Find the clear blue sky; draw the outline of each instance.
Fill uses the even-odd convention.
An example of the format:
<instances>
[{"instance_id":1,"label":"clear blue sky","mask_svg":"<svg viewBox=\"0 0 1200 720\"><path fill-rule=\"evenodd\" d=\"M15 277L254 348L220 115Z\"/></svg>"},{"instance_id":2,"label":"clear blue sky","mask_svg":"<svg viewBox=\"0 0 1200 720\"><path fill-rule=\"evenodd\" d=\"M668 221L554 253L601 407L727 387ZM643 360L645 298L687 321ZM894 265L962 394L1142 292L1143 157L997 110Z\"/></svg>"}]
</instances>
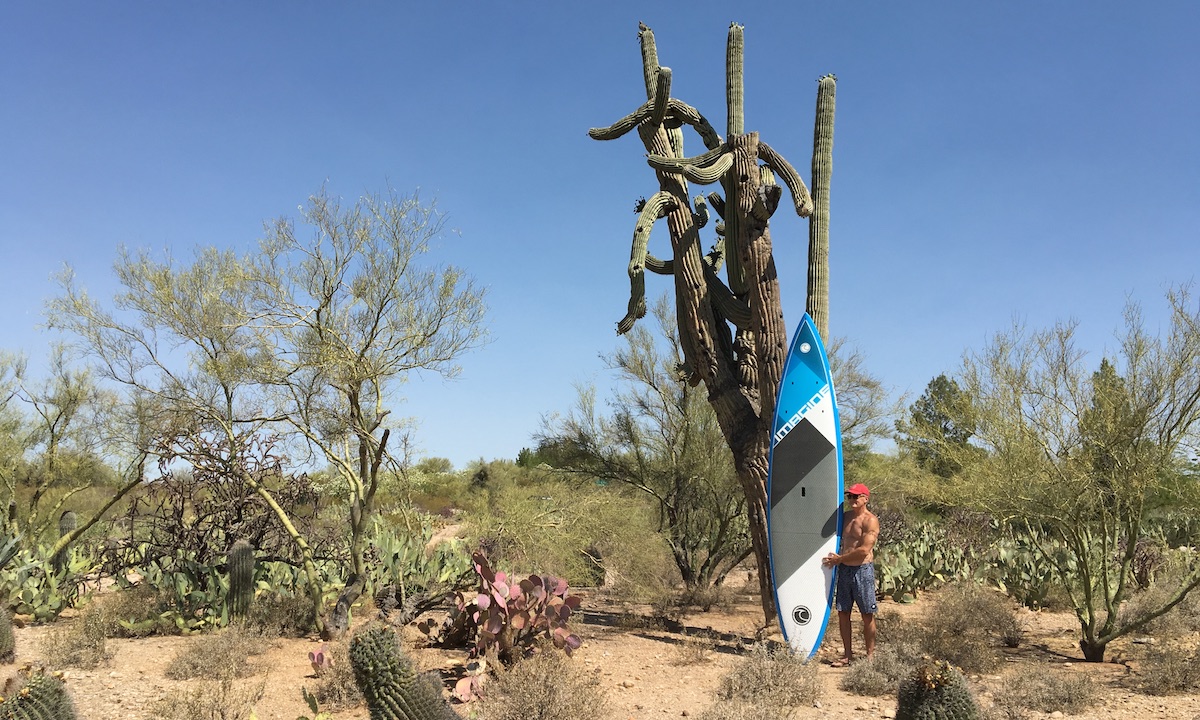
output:
<instances>
[{"instance_id":1,"label":"clear blue sky","mask_svg":"<svg viewBox=\"0 0 1200 720\"><path fill-rule=\"evenodd\" d=\"M462 378L413 377L398 412L421 418L418 439L426 455L449 457L458 467L475 458L515 457L547 413L569 408L576 384L609 381L597 354L617 348L614 324L624 314L633 201L657 190L636 136L605 144L587 139L587 128L608 124L644 102L636 31L639 19L656 30L661 61L674 69L674 95L701 109L724 134L724 44L730 20L746 25L746 123L808 175L816 78L828 72L839 76L831 214L831 333L849 338L867 354L869 368L897 392L919 394L927 382L1018 316L1036 327L1074 316L1096 354L1110 346L1127 296L1143 302L1152 323L1161 318L1163 288L1192 279L1200 259L1200 5L1191 2L819 3L529 3L259 2L254 3L24 2L0 8L0 253L7 269L0 287L1 346L43 361L48 337L38 329L44 300L57 291L49 277L67 261L92 293L110 295L116 246L170 248L180 257L202 243L246 249L258 241L264 220L290 214L322 184L348 198L392 187L436 200L462 235L447 237L437 258L466 267L489 289L491 344L464 359ZM781 208L772 226L789 325L803 312L807 229ZM669 288L666 279L651 277L651 298ZM665 233L656 232L651 248L665 255Z\"/></svg>"}]
</instances>

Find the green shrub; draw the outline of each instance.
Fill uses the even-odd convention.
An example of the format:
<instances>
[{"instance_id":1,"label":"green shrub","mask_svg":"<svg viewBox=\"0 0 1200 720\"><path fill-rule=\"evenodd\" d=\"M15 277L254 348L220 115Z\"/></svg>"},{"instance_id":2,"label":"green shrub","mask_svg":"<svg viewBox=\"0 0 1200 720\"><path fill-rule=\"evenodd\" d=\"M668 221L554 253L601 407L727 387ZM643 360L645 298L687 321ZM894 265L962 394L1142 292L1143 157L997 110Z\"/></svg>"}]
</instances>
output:
<instances>
[{"instance_id":1,"label":"green shrub","mask_svg":"<svg viewBox=\"0 0 1200 720\"><path fill-rule=\"evenodd\" d=\"M600 686L596 675L579 666L575 661L559 652L544 651L522 660L510 668L498 670L497 675L487 684L479 709L479 720L557 720L564 717L573 720L603 720L609 716L608 700Z\"/></svg>"}]
</instances>

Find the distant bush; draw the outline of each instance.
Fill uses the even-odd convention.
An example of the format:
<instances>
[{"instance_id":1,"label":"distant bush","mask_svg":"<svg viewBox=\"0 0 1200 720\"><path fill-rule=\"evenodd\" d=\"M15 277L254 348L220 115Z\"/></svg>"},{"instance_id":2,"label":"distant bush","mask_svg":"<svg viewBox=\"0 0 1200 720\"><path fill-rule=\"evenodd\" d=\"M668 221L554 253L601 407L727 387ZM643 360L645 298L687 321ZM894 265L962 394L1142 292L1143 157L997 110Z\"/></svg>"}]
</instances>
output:
<instances>
[{"instance_id":1,"label":"distant bush","mask_svg":"<svg viewBox=\"0 0 1200 720\"><path fill-rule=\"evenodd\" d=\"M215 633L195 638L170 661L164 671L166 677L176 680L185 680L197 678L228 678L243 677L254 674L256 670L253 664L247 662L247 658L265 651L263 638L235 625Z\"/></svg>"},{"instance_id":2,"label":"distant bush","mask_svg":"<svg viewBox=\"0 0 1200 720\"><path fill-rule=\"evenodd\" d=\"M67 623L60 621L51 627L44 642L43 655L50 666L56 668L72 668L93 669L109 657L106 645L106 639L110 631L111 621L104 606L94 603L86 607L79 617Z\"/></svg>"},{"instance_id":3,"label":"distant bush","mask_svg":"<svg viewBox=\"0 0 1200 720\"><path fill-rule=\"evenodd\" d=\"M1045 713L1060 711L1067 714L1075 714L1098 702L1098 689L1093 681L1085 675L1057 672L1040 672L1036 673L1018 673L1007 676L998 689L993 693L995 701L989 714L1002 720L1021 720L1029 716L1029 709Z\"/></svg>"},{"instance_id":4,"label":"distant bush","mask_svg":"<svg viewBox=\"0 0 1200 720\"><path fill-rule=\"evenodd\" d=\"M1139 689L1144 693L1157 696L1188 693L1200 689L1200 649L1184 647L1178 643L1169 643L1161 645L1152 645L1143 653L1139 667Z\"/></svg>"}]
</instances>

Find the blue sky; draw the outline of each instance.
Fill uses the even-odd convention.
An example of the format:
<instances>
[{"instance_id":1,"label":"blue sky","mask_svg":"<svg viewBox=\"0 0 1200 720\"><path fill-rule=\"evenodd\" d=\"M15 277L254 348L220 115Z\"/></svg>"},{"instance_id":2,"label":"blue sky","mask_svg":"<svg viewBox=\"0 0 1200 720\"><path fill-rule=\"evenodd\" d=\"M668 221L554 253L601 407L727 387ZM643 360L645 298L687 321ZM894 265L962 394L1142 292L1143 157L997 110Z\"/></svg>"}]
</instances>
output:
<instances>
[{"instance_id":1,"label":"blue sky","mask_svg":"<svg viewBox=\"0 0 1200 720\"><path fill-rule=\"evenodd\" d=\"M548 413L569 409L578 384L610 381L597 354L616 348L615 322L624 314L633 202L657 189L636 136L600 144L585 131L614 121L644 101L636 30L640 19L656 31L661 62L674 70L673 94L700 109L724 133L724 39L731 19L746 25L746 123L808 176L816 79L827 72L839 76L831 213L831 331L860 346L871 370L896 391L913 394L1017 317L1036 327L1075 317L1096 357L1109 347L1127 297L1143 303L1152 326L1162 318L1164 288L1193 279L1200 257L1200 84L1200 6L1193 3L1037 2L975 3L512 3L46 3L8 3L0 11L0 252L9 271L0 287L0 346L43 360L49 338L39 327L44 300L57 292L49 277L68 261L92 293L109 295L117 245L187 253L199 244L248 249L261 237L263 221L289 214L323 185L348 199L390 187L436 200L458 232L439 246L435 259L465 267L489 290L491 344L463 359L461 378L412 377L398 412L420 418L417 438L425 455L449 457L458 467L475 458L515 457ZM807 228L782 208L771 224L789 325L803 314ZM649 297L668 290L667 280L653 277ZM665 230L650 245L665 255Z\"/></svg>"}]
</instances>

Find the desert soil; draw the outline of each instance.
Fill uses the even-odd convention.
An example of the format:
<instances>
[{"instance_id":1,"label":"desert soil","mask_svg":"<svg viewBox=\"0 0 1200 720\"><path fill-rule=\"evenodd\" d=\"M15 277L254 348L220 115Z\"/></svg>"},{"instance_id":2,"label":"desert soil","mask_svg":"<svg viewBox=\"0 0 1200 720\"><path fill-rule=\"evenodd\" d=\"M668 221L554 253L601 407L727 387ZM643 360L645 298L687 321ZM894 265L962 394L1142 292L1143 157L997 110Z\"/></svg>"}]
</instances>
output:
<instances>
[{"instance_id":1,"label":"desert soil","mask_svg":"<svg viewBox=\"0 0 1200 720\"><path fill-rule=\"evenodd\" d=\"M757 596L742 592L723 608L683 616L682 627L665 628L660 624L638 620L649 615L648 607L618 608L592 597L575 628L585 641L573 660L596 673L609 699L614 720L694 717L712 703L720 678L738 661L740 649L753 643L761 617ZM1028 629L1027 641L1018 649L1004 649L1006 663L998 674L971 678L971 685L985 708L1006 674L1059 672L1091 675L1102 693L1094 707L1074 716L1082 720L1109 718L1200 720L1200 698L1193 696L1154 697L1136 692L1140 672L1129 640L1114 643L1108 656L1118 662L1083 663L1077 647L1077 625L1072 614L1024 611ZM153 718L154 703L192 683L168 680L162 672L172 657L196 638L186 637L109 640L110 659L95 670L67 669L66 681L82 717L93 720ZM317 684L307 654L321 645L318 639L272 640L265 654L256 658L258 673L240 684L265 684L265 693L255 707L258 718L293 720L310 712L301 697L301 686L312 688ZM842 670L828 665L841 652L833 627L817 657L825 695L812 707L799 708L793 716L801 720L820 718L857 719L894 718L895 698L855 696L838 689ZM42 645L49 626L30 626L16 629L17 665L42 663ZM422 669L441 670L446 678L463 662L464 652L415 647L411 651ZM928 601L928 593L914 604L881 603L881 612L893 611L910 618ZM364 707L334 713L339 720L369 717ZM415 645L421 634L408 627L404 637ZM460 715L470 716L471 705L455 704ZM1033 712L1030 717L1059 717L1063 714ZM780 639L777 629L767 638Z\"/></svg>"}]
</instances>

